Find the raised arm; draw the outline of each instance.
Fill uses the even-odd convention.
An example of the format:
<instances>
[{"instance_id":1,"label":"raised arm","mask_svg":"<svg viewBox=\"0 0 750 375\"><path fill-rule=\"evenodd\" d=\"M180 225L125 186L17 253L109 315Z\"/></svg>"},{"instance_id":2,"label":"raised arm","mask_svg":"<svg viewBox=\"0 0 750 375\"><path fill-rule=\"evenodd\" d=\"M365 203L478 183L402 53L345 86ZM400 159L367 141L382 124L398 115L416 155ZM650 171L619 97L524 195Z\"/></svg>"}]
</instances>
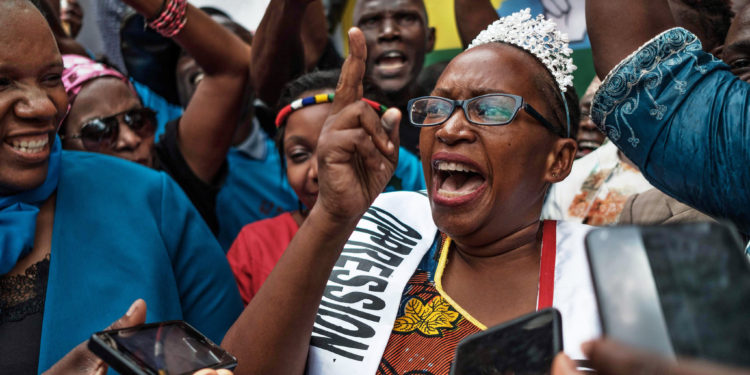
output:
<instances>
[{"instance_id":1,"label":"raised arm","mask_svg":"<svg viewBox=\"0 0 750 375\"><path fill-rule=\"evenodd\" d=\"M490 24L499 19L497 12L492 5L490 1L486 0L455 0L454 5L455 11L456 23L463 48L466 48L476 36Z\"/></svg>"},{"instance_id":2,"label":"raised arm","mask_svg":"<svg viewBox=\"0 0 750 375\"><path fill-rule=\"evenodd\" d=\"M253 70L252 72L257 96L271 107L275 105L285 84L306 71L306 65L314 64L311 60L317 61L327 40L326 22L321 0L271 0L254 37L252 57ZM301 37L301 31L309 32L318 32L319 34Z\"/></svg>"},{"instance_id":3,"label":"raised arm","mask_svg":"<svg viewBox=\"0 0 750 375\"><path fill-rule=\"evenodd\" d=\"M603 79L614 66L660 32L675 26L667 0L586 0L586 13L587 31L590 39L595 69L598 76Z\"/></svg>"},{"instance_id":4,"label":"raised arm","mask_svg":"<svg viewBox=\"0 0 750 375\"><path fill-rule=\"evenodd\" d=\"M238 357L237 375L250 374L302 374L305 367L314 320L328 277L346 241L359 219L390 179L398 160L398 127L400 115L397 109L390 109L381 120L369 106L361 101L366 51L364 36L358 28L349 31L350 55L343 67L331 113L326 121L319 140L317 154L320 190L318 200L265 283L226 335L221 345Z\"/></svg>"},{"instance_id":5,"label":"raised arm","mask_svg":"<svg viewBox=\"0 0 750 375\"><path fill-rule=\"evenodd\" d=\"M743 208L750 206L750 196L743 193L750 182L750 150L747 146L750 139L750 107L746 106L750 98L750 85L732 74L729 66L702 50L700 43L695 35L682 28L675 28L662 33L618 65L603 82L592 103L592 119L618 148L635 163L653 186L673 197L713 217L731 219L743 232L750 233L750 213Z\"/></svg>"},{"instance_id":6,"label":"raised arm","mask_svg":"<svg viewBox=\"0 0 750 375\"><path fill-rule=\"evenodd\" d=\"M328 25L325 13L325 9L322 1L317 0L309 3L305 11L302 21L300 36L304 50L305 66L305 72L310 72L317 66L329 41L328 32ZM292 76L287 82L291 80Z\"/></svg>"},{"instance_id":7,"label":"raised arm","mask_svg":"<svg viewBox=\"0 0 750 375\"><path fill-rule=\"evenodd\" d=\"M191 5L187 5L187 24L173 39L189 54L193 56L206 75L197 88L179 124L178 143L184 158L196 176L208 183L212 181L223 163L239 120L242 103L246 98L250 69L250 47L230 31L212 20L208 15ZM148 19L157 17L164 0L123 0Z\"/></svg>"}]
</instances>

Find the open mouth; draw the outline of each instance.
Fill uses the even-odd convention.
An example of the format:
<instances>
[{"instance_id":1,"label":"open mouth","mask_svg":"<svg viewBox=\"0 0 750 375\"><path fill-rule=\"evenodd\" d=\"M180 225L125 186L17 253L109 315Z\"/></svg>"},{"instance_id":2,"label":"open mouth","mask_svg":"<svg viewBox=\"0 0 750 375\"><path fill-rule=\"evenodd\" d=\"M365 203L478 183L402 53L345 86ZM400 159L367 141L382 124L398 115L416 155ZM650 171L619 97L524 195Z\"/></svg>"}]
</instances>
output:
<instances>
[{"instance_id":1,"label":"open mouth","mask_svg":"<svg viewBox=\"0 0 750 375\"><path fill-rule=\"evenodd\" d=\"M437 160L433 162L433 168L437 179L436 192L438 196L444 200L458 200L462 203L469 200L478 194L486 185L486 177L474 166L465 163L454 161L449 161Z\"/></svg>"},{"instance_id":2,"label":"open mouth","mask_svg":"<svg viewBox=\"0 0 750 375\"><path fill-rule=\"evenodd\" d=\"M585 155L586 155L597 149L597 148L601 146L601 144L593 141L580 141L578 144L578 153L579 157Z\"/></svg>"},{"instance_id":3,"label":"open mouth","mask_svg":"<svg viewBox=\"0 0 750 375\"><path fill-rule=\"evenodd\" d=\"M375 61L376 67L380 70L383 75L393 75L398 73L405 67L408 60L405 54L399 51L393 50L392 51L388 51L380 55Z\"/></svg>"},{"instance_id":4,"label":"open mouth","mask_svg":"<svg viewBox=\"0 0 750 375\"><path fill-rule=\"evenodd\" d=\"M601 144L593 141L580 141L578 145L580 150L581 149L588 150L593 150L601 146Z\"/></svg>"}]
</instances>

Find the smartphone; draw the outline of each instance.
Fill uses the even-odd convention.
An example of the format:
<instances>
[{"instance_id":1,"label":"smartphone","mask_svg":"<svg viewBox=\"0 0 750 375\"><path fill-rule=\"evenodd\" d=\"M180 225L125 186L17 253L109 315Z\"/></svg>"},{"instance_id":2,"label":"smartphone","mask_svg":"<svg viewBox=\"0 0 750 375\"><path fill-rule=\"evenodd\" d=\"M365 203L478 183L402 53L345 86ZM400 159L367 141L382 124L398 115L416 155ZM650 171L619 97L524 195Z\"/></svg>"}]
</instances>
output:
<instances>
[{"instance_id":1,"label":"smartphone","mask_svg":"<svg viewBox=\"0 0 750 375\"><path fill-rule=\"evenodd\" d=\"M167 321L158 323L147 324L123 329L104 331L93 334L88 343L89 349L122 375L145 375L190 374L202 368L221 369L233 369L237 364L236 358L221 348L184 321Z\"/></svg>"},{"instance_id":2,"label":"smartphone","mask_svg":"<svg viewBox=\"0 0 750 375\"><path fill-rule=\"evenodd\" d=\"M604 334L625 343L665 355L699 358L739 366L750 366L750 266L737 232L732 226L716 223L692 223L653 227L612 227L593 230L587 235L586 246Z\"/></svg>"},{"instance_id":3,"label":"smartphone","mask_svg":"<svg viewBox=\"0 0 750 375\"><path fill-rule=\"evenodd\" d=\"M470 336L459 342L450 375L499 374L532 375L549 374L552 362L556 354L563 350L562 331L562 323L560 313L554 308L547 308L515 319Z\"/></svg>"}]
</instances>

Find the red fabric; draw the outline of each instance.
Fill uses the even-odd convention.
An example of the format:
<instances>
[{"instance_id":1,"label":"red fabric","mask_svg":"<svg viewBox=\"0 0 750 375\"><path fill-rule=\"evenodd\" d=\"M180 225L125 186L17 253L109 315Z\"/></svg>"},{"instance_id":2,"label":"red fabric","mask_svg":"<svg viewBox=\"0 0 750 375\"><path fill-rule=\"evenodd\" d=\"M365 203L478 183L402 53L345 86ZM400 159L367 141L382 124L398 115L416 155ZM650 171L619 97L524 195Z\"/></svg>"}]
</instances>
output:
<instances>
[{"instance_id":1,"label":"red fabric","mask_svg":"<svg viewBox=\"0 0 750 375\"><path fill-rule=\"evenodd\" d=\"M543 222L543 242L541 258L538 305L539 310L553 306L554 282L556 258L556 230L557 222L548 220Z\"/></svg>"},{"instance_id":2,"label":"red fabric","mask_svg":"<svg viewBox=\"0 0 750 375\"><path fill-rule=\"evenodd\" d=\"M238 235L227 254L228 259L240 291L241 296L245 304L249 303L271 272L299 228L291 214L287 212L273 218L266 219L246 225Z\"/></svg>"}]
</instances>

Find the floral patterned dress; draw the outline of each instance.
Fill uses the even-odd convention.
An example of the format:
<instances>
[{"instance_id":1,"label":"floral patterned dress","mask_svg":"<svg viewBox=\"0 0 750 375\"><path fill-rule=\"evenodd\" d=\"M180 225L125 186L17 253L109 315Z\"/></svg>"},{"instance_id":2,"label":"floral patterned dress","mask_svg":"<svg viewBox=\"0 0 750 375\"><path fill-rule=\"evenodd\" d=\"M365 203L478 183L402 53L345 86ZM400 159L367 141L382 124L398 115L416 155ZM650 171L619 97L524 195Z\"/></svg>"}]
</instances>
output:
<instances>
[{"instance_id":1,"label":"floral patterned dress","mask_svg":"<svg viewBox=\"0 0 750 375\"><path fill-rule=\"evenodd\" d=\"M449 374L458 343L466 337L488 328L464 310L444 291L441 281L447 261L451 240L442 235L425 255L417 270L408 282L403 292L398 314L389 340L377 371L380 375L411 374ZM557 224L553 222L545 222L543 241L548 244L543 245L540 274L540 291L538 303L540 307L552 306L552 294L555 263L554 256L549 256L556 252L555 228Z\"/></svg>"},{"instance_id":2,"label":"floral patterned dress","mask_svg":"<svg viewBox=\"0 0 750 375\"><path fill-rule=\"evenodd\" d=\"M408 281L401 310L395 322L393 331L376 374L449 374L456 347L463 338L482 330L450 305L437 289L431 273L420 270Z\"/></svg>"}]
</instances>

